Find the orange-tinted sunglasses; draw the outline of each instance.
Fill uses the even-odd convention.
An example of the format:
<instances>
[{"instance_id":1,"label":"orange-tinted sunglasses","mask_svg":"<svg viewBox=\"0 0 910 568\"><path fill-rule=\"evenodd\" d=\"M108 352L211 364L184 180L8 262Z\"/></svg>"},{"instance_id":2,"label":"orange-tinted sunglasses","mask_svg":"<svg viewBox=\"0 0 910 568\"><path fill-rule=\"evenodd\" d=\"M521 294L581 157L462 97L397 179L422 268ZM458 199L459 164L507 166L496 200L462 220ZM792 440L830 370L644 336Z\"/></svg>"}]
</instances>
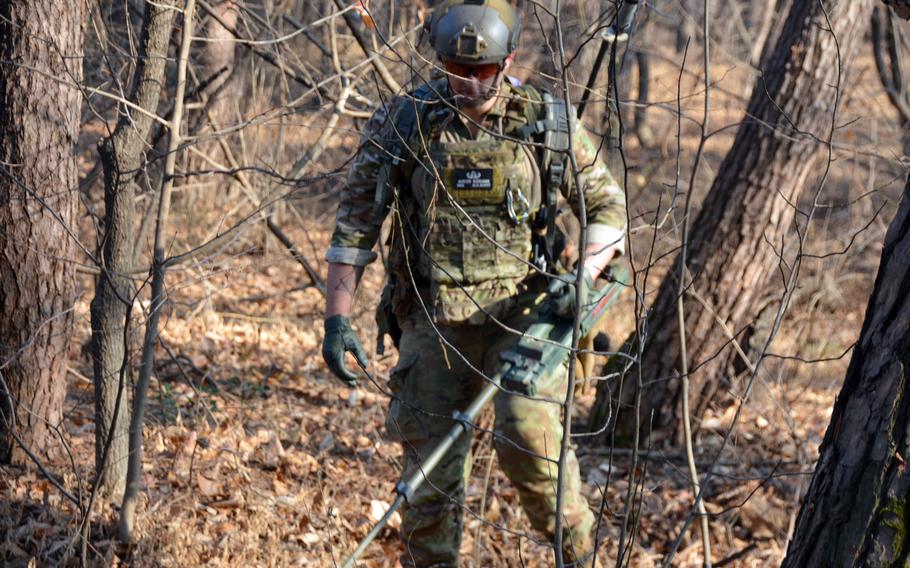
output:
<instances>
[{"instance_id":1,"label":"orange-tinted sunglasses","mask_svg":"<svg viewBox=\"0 0 910 568\"><path fill-rule=\"evenodd\" d=\"M479 80L483 81L493 77L502 69L500 63L492 63L476 65L464 64L451 61L443 61L443 65L448 73L464 78L470 78L475 77Z\"/></svg>"}]
</instances>

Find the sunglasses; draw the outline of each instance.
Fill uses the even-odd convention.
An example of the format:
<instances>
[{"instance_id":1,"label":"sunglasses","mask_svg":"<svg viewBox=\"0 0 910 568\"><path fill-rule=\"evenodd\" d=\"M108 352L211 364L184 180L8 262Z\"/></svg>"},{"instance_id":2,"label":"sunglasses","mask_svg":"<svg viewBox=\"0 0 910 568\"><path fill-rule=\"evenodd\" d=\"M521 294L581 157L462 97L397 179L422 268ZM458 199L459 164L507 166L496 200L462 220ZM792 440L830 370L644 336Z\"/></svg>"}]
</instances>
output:
<instances>
[{"instance_id":1,"label":"sunglasses","mask_svg":"<svg viewBox=\"0 0 910 568\"><path fill-rule=\"evenodd\" d=\"M481 81L489 79L495 76L501 69L500 63L494 63L475 65L457 63L452 61L443 61L444 68L449 74L464 78L470 78L475 77Z\"/></svg>"}]
</instances>

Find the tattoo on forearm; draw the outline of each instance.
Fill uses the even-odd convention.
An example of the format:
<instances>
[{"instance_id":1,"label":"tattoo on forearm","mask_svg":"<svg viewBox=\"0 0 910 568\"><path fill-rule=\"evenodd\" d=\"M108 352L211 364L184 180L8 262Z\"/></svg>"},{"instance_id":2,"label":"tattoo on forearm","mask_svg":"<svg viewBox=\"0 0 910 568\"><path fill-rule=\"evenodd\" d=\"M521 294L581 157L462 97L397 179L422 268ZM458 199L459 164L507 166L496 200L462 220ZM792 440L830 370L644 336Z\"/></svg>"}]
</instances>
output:
<instances>
[{"instance_id":1,"label":"tattoo on forearm","mask_svg":"<svg viewBox=\"0 0 910 568\"><path fill-rule=\"evenodd\" d=\"M354 295L356 287L356 279L354 273L340 277L335 287L335 291L345 292L352 296Z\"/></svg>"}]
</instances>

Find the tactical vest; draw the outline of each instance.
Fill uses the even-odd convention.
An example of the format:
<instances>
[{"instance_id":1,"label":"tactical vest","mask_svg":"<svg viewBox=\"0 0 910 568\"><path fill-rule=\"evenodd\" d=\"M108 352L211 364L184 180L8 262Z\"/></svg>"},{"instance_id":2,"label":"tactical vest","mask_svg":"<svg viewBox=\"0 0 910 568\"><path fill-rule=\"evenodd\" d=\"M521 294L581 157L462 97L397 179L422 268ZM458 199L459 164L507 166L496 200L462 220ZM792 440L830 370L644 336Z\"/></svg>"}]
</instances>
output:
<instances>
[{"instance_id":1,"label":"tactical vest","mask_svg":"<svg viewBox=\"0 0 910 568\"><path fill-rule=\"evenodd\" d=\"M527 144L530 140L543 144L546 128L559 126L542 108L543 96L531 87L511 87L517 96L509 100L503 117L489 128L497 135L481 133L476 140L460 139L445 128L454 120L460 120L453 109L427 95L446 88L443 82L425 86L413 94L418 104L405 104L394 119L400 136L408 141L400 160L391 178L380 182L397 186L398 217L390 242L390 270L396 281L392 300L395 314L402 317L416 308L410 282L414 282L432 316L439 324L484 323L490 316L499 317L512 308L520 286L542 260L534 257L532 243L535 234L546 235L546 211L562 181L563 161L552 159L557 153ZM558 177L551 179L554 170L562 167ZM549 136L549 143L559 146L560 142Z\"/></svg>"}]
</instances>

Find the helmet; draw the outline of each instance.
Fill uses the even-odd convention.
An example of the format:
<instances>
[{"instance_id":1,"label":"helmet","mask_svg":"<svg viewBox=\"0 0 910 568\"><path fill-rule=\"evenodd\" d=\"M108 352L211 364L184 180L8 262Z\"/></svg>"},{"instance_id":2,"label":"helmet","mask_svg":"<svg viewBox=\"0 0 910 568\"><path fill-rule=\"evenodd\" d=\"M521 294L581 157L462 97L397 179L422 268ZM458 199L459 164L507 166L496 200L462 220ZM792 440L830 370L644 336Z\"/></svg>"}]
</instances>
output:
<instances>
[{"instance_id":1,"label":"helmet","mask_svg":"<svg viewBox=\"0 0 910 568\"><path fill-rule=\"evenodd\" d=\"M520 31L520 17L516 10L508 0L447 0L435 10L430 25L429 42L441 58L463 64L478 64L497 63L503 60L517 48Z\"/></svg>"}]
</instances>

